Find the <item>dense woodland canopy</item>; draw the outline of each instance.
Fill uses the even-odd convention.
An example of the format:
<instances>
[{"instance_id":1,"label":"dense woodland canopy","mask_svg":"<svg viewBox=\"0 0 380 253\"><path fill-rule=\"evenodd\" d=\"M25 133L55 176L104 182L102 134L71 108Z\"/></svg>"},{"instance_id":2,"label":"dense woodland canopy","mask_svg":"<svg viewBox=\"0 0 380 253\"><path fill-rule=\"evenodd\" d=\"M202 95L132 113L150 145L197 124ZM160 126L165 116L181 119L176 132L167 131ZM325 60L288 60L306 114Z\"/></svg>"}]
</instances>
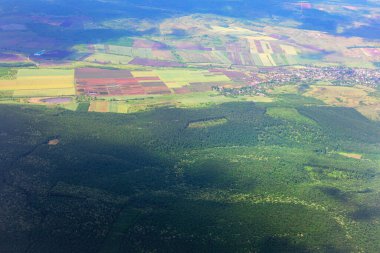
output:
<instances>
[{"instance_id":1,"label":"dense woodland canopy","mask_svg":"<svg viewBox=\"0 0 380 253\"><path fill-rule=\"evenodd\" d=\"M377 191L380 131L380 124L367 120L353 109L297 106L300 116L312 119L306 122L271 117L266 114L267 106L251 103L231 103L205 109L179 109L163 108L148 112L125 115L70 112L59 109L45 109L38 107L1 106L2 123L0 127L1 155L2 201L6 201L1 210L4 227L0 237L2 252L43 251L66 252L136 252L156 250L160 252L245 252L249 251L268 252L348 252L360 248L370 253L379 250L376 239L380 233L373 221L378 219ZM188 122L222 116L228 121L223 124L202 128L186 128ZM364 154L365 159L359 160L339 155L343 152ZM59 145L47 146L47 139L59 138Z\"/></svg>"}]
</instances>

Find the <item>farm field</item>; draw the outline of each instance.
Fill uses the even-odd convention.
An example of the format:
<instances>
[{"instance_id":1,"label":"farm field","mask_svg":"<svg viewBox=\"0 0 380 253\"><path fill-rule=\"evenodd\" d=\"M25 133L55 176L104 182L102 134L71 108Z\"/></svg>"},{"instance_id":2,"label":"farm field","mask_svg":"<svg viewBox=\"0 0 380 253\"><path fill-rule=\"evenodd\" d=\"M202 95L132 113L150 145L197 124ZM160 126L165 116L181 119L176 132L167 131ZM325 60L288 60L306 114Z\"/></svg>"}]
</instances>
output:
<instances>
[{"instance_id":1,"label":"farm field","mask_svg":"<svg viewBox=\"0 0 380 253\"><path fill-rule=\"evenodd\" d=\"M110 101L92 101L90 104L88 111L91 112L114 113L128 113L131 106L124 102Z\"/></svg>"},{"instance_id":2,"label":"farm field","mask_svg":"<svg viewBox=\"0 0 380 253\"><path fill-rule=\"evenodd\" d=\"M72 70L39 69L20 69L17 71L17 75L15 79L7 80L0 80L0 91L5 92L9 92L15 97L29 97L52 96L60 96L75 95L74 80L74 71Z\"/></svg>"},{"instance_id":3,"label":"farm field","mask_svg":"<svg viewBox=\"0 0 380 253\"><path fill-rule=\"evenodd\" d=\"M138 71L118 70L111 70L91 68L80 68L75 70L75 75L77 92L82 95L97 96L112 96L158 94L183 93L187 93L199 91L210 91L212 86L217 83L225 84L226 83L231 83L230 79L222 73L215 73L207 71L179 69L167 70Z\"/></svg>"}]
</instances>

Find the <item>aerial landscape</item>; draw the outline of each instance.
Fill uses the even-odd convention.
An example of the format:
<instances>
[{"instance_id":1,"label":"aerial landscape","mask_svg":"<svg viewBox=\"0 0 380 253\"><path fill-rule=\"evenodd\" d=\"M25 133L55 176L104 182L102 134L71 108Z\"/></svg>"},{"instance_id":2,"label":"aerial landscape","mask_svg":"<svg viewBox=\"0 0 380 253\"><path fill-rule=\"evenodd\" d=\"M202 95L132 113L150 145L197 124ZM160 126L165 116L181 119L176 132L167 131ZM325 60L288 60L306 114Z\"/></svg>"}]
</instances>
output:
<instances>
[{"instance_id":1,"label":"aerial landscape","mask_svg":"<svg viewBox=\"0 0 380 253\"><path fill-rule=\"evenodd\" d=\"M309 1L251 0L145 0L0 0L0 253L81 252L98 253L151 252L225 252L380 253L380 3L376 0L313 0Z\"/></svg>"}]
</instances>

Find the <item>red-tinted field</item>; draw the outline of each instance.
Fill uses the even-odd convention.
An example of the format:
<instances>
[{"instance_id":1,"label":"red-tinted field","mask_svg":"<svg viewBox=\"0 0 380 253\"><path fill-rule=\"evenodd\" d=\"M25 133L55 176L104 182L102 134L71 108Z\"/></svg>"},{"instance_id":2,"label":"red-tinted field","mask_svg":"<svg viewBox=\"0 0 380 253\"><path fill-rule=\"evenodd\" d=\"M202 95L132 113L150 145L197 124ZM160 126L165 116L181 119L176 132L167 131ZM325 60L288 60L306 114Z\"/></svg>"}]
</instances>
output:
<instances>
[{"instance_id":1,"label":"red-tinted field","mask_svg":"<svg viewBox=\"0 0 380 253\"><path fill-rule=\"evenodd\" d=\"M144 48L157 49L155 50L162 49L160 50L168 49L168 46L160 42L153 41L142 39L135 39L133 45L133 47L138 48Z\"/></svg>"},{"instance_id":2,"label":"red-tinted field","mask_svg":"<svg viewBox=\"0 0 380 253\"><path fill-rule=\"evenodd\" d=\"M188 88L190 87L185 86L183 87L174 89L174 92L177 94L187 94L193 92Z\"/></svg>"},{"instance_id":3,"label":"red-tinted field","mask_svg":"<svg viewBox=\"0 0 380 253\"><path fill-rule=\"evenodd\" d=\"M200 82L196 83L190 83L190 85L188 87L191 92L204 92L211 91L213 86L216 86L221 84L219 83L203 83Z\"/></svg>"},{"instance_id":4,"label":"red-tinted field","mask_svg":"<svg viewBox=\"0 0 380 253\"><path fill-rule=\"evenodd\" d=\"M81 95L96 96L118 96L133 95L156 94L168 94L171 92L166 85L157 77L134 77L129 70L112 70L92 68L76 69L75 76L77 93Z\"/></svg>"},{"instance_id":5,"label":"red-tinted field","mask_svg":"<svg viewBox=\"0 0 380 253\"><path fill-rule=\"evenodd\" d=\"M210 70L210 72L219 73L221 73L225 75L232 80L236 82L246 82L250 80L250 77L248 76L244 73L239 71L227 70L220 69L216 69L214 70Z\"/></svg>"},{"instance_id":6,"label":"red-tinted field","mask_svg":"<svg viewBox=\"0 0 380 253\"><path fill-rule=\"evenodd\" d=\"M182 41L184 42L179 42L175 45L177 49L186 50L191 50L208 51L212 51L212 48L207 48L201 45L192 42Z\"/></svg>"}]
</instances>

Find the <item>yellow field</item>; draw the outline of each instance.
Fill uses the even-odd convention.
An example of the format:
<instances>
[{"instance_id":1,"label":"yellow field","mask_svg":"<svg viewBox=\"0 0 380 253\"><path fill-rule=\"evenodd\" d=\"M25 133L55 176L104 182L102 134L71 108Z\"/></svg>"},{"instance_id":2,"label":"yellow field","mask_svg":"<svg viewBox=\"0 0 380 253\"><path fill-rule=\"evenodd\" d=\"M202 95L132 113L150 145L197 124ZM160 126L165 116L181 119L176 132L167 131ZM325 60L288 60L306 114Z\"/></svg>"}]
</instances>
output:
<instances>
[{"instance_id":1,"label":"yellow field","mask_svg":"<svg viewBox=\"0 0 380 253\"><path fill-rule=\"evenodd\" d=\"M273 59L270 54L265 54L261 53L259 54L258 54L264 66L276 66L276 64L274 60Z\"/></svg>"},{"instance_id":2,"label":"yellow field","mask_svg":"<svg viewBox=\"0 0 380 253\"><path fill-rule=\"evenodd\" d=\"M367 105L361 106L356 108L356 110L370 119L380 121L380 103L376 103L378 104L371 105L365 106Z\"/></svg>"},{"instance_id":3,"label":"yellow field","mask_svg":"<svg viewBox=\"0 0 380 253\"><path fill-rule=\"evenodd\" d=\"M152 71L131 71L131 74L134 75L132 76L137 78L142 77L155 77L157 76L156 73L155 73Z\"/></svg>"},{"instance_id":4,"label":"yellow field","mask_svg":"<svg viewBox=\"0 0 380 253\"><path fill-rule=\"evenodd\" d=\"M259 40L271 41L275 41L278 39L269 36L263 35L259 35L255 36L249 36L245 38L250 41Z\"/></svg>"},{"instance_id":5,"label":"yellow field","mask_svg":"<svg viewBox=\"0 0 380 253\"><path fill-rule=\"evenodd\" d=\"M75 89L73 88L67 88L65 89L40 89L20 90L16 90L13 92L13 96L16 97L48 97L67 96L71 96L75 94Z\"/></svg>"},{"instance_id":6,"label":"yellow field","mask_svg":"<svg viewBox=\"0 0 380 253\"><path fill-rule=\"evenodd\" d=\"M117 112L120 113L128 113L130 105L129 105L126 103L118 103L117 108Z\"/></svg>"},{"instance_id":7,"label":"yellow field","mask_svg":"<svg viewBox=\"0 0 380 253\"><path fill-rule=\"evenodd\" d=\"M71 95L75 95L74 78L74 71L72 70L41 69L21 69L18 73L16 80L0 80L0 91L12 91L14 96L24 96L28 97L43 96L54 96Z\"/></svg>"},{"instance_id":8,"label":"yellow field","mask_svg":"<svg viewBox=\"0 0 380 253\"><path fill-rule=\"evenodd\" d=\"M269 42L265 41L260 41L260 45L261 44L264 51L264 53L269 54L273 54L273 51L271 46Z\"/></svg>"},{"instance_id":9,"label":"yellow field","mask_svg":"<svg viewBox=\"0 0 380 253\"><path fill-rule=\"evenodd\" d=\"M298 54L296 48L292 47L294 46L284 45L280 45L283 50L284 50L286 54L291 55L296 55Z\"/></svg>"},{"instance_id":10,"label":"yellow field","mask_svg":"<svg viewBox=\"0 0 380 253\"><path fill-rule=\"evenodd\" d=\"M110 102L108 101L92 101L90 104L89 110L87 111L92 112L102 112L104 113L109 112L109 108Z\"/></svg>"},{"instance_id":11,"label":"yellow field","mask_svg":"<svg viewBox=\"0 0 380 253\"><path fill-rule=\"evenodd\" d=\"M241 27L236 26L226 27L216 26L212 25L211 27L212 31L213 32L217 34L225 34L244 35L248 35L253 36L258 35L258 36L262 35L258 33L258 32Z\"/></svg>"}]
</instances>

